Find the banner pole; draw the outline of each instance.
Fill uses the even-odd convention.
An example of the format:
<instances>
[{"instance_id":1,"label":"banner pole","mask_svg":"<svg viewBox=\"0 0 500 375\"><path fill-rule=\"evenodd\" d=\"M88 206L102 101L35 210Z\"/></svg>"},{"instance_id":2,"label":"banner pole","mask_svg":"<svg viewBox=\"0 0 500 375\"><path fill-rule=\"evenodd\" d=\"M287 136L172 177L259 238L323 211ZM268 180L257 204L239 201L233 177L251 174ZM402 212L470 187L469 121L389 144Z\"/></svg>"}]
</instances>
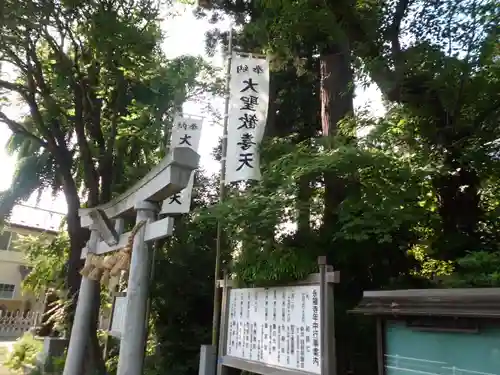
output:
<instances>
[{"instance_id":1,"label":"banner pole","mask_svg":"<svg viewBox=\"0 0 500 375\"><path fill-rule=\"evenodd\" d=\"M226 195L225 181L226 173L227 139L228 129L228 123L230 96L230 83L233 45L232 41L233 35L233 29L231 24L229 32L227 54L227 60L225 88L225 104L223 124L222 152L221 159L220 185L219 198L219 202L224 202ZM220 277L221 269L221 252L223 231L221 223L219 219L217 223L216 248L216 252L214 276L214 289L213 310L212 333L212 345L217 348L219 333L218 334L220 319L220 295L221 291L218 287L218 281Z\"/></svg>"}]
</instances>

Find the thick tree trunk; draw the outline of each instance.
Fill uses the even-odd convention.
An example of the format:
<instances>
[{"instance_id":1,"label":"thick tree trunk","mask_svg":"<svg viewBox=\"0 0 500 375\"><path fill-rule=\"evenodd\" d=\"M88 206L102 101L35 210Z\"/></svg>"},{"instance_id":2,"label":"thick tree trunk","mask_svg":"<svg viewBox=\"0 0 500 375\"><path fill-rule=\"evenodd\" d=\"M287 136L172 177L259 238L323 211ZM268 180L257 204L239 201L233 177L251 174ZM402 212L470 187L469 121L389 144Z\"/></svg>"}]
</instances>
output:
<instances>
[{"instance_id":1,"label":"thick tree trunk","mask_svg":"<svg viewBox=\"0 0 500 375\"><path fill-rule=\"evenodd\" d=\"M426 57L417 49L423 45L405 48L401 47L399 40L401 36L401 23L407 13L410 2L401 0L396 6L391 29L384 35L393 52L391 58L381 58L388 43L379 43L377 38L373 39L368 28L360 27L364 23L354 9L351 2L335 0L328 3L330 9L334 14L343 18L343 28L352 44L357 46L356 55L366 61L372 77L388 100L408 106L414 113L431 121L422 129L422 133L432 146L438 145L449 151L445 165L449 171L433 179L433 185L439 200L439 212L442 222L441 239L433 246L448 259L456 259L485 245L478 227L482 214L479 191L480 179L476 172L466 165L455 163L461 150L452 150L459 139L466 139L469 135L467 130L460 134L460 128L452 125L458 120L454 117L460 113L459 103L456 103L457 108L451 108L443 103L441 88L435 78L436 73L429 72L420 66L413 66L411 61L420 61L417 57ZM406 60L405 56L415 56ZM443 137L444 132L450 133ZM481 121L481 117L475 121Z\"/></svg>"},{"instance_id":2,"label":"thick tree trunk","mask_svg":"<svg viewBox=\"0 0 500 375\"><path fill-rule=\"evenodd\" d=\"M320 74L321 84L320 88L321 110L321 118L323 135L332 138L337 134L339 121L353 113L353 73L350 64L350 54L347 48L336 45L332 45L323 51L320 57ZM325 189L323 223L323 229L327 231L336 224L337 218L336 210L344 198L345 183L333 173L325 173L324 177Z\"/></svg>"},{"instance_id":3,"label":"thick tree trunk","mask_svg":"<svg viewBox=\"0 0 500 375\"><path fill-rule=\"evenodd\" d=\"M449 160L445 163L449 166L448 173L437 176L433 181L434 187L438 196L439 207L438 211L441 218L441 239L439 240L440 255L444 258L450 260L455 260L464 256L470 251L478 250L482 250L481 244L482 244L478 226L482 216L482 211L480 207L480 179L476 171L465 165L460 165L457 163Z\"/></svg>"},{"instance_id":4,"label":"thick tree trunk","mask_svg":"<svg viewBox=\"0 0 500 375\"><path fill-rule=\"evenodd\" d=\"M338 123L344 118L353 114L353 75L350 63L350 54L347 46L331 45L320 54L320 80L321 119L323 134L329 147L333 146L332 140L338 133ZM328 241L330 233L334 232L337 225L338 217L337 211L339 206L345 198L346 182L335 172L324 172L324 203L323 222L321 230L324 238ZM341 374L347 373L350 361L349 346L353 343L352 332L344 328L346 320L345 311L341 306L349 299L349 294L344 290L338 295L340 303L336 305L338 309L336 319L339 327L336 333L337 340L346 344L337 346L337 371ZM323 249L330 254L336 254L330 248ZM331 263L336 264L335 259L329 259Z\"/></svg>"},{"instance_id":5,"label":"thick tree trunk","mask_svg":"<svg viewBox=\"0 0 500 375\"><path fill-rule=\"evenodd\" d=\"M335 136L337 132L337 123L343 118L353 113L353 74L350 62L350 54L348 48L335 45L331 45L323 51L320 57L320 77L321 83L320 87L321 115L322 128L324 136Z\"/></svg>"},{"instance_id":6,"label":"thick tree trunk","mask_svg":"<svg viewBox=\"0 0 500 375\"><path fill-rule=\"evenodd\" d=\"M89 237L88 231L83 229L80 224L80 219L78 213L80 206L80 200L73 180L68 180L68 177L64 177L63 188L67 204L67 224L70 243L70 248L67 272L67 281L69 294L75 304L81 280L79 272L83 262L80 258L81 256L81 251Z\"/></svg>"},{"instance_id":7,"label":"thick tree trunk","mask_svg":"<svg viewBox=\"0 0 500 375\"><path fill-rule=\"evenodd\" d=\"M311 176L304 176L299 179L298 184L297 207L297 237L307 239L308 234L310 233L311 201L312 188L311 187Z\"/></svg>"}]
</instances>

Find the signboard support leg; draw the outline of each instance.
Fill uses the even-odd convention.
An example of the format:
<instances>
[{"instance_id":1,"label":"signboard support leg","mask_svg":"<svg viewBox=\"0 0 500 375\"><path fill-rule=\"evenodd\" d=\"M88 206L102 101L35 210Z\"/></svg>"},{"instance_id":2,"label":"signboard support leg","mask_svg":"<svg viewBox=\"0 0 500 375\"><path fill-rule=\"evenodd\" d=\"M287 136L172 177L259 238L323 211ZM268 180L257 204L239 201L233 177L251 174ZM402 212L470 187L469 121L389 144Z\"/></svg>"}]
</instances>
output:
<instances>
[{"instance_id":1,"label":"signboard support leg","mask_svg":"<svg viewBox=\"0 0 500 375\"><path fill-rule=\"evenodd\" d=\"M337 364L336 357L335 326L334 295L333 283L329 283L327 277L329 271L327 263L326 256L318 256L318 262L320 277L320 292L321 304L320 323L323 328L320 332L320 337L322 349L321 358L321 371L322 375L336 375L337 371L336 370Z\"/></svg>"},{"instance_id":2,"label":"signboard support leg","mask_svg":"<svg viewBox=\"0 0 500 375\"><path fill-rule=\"evenodd\" d=\"M328 314L328 328L329 352L328 354L330 359L329 366L329 375L337 375L337 361L335 323L335 318L334 295L334 284L329 284L327 292Z\"/></svg>"},{"instance_id":3,"label":"signboard support leg","mask_svg":"<svg viewBox=\"0 0 500 375\"><path fill-rule=\"evenodd\" d=\"M328 320L328 316L327 291L328 285L326 281L326 268L327 264L325 255L318 257L318 262L320 277L320 299L321 303L320 308L321 308L320 315L320 327L323 327L320 331L321 355L321 375L330 375L329 368L329 364L330 360L329 355L329 342L328 337L329 333Z\"/></svg>"},{"instance_id":4,"label":"signboard support leg","mask_svg":"<svg viewBox=\"0 0 500 375\"><path fill-rule=\"evenodd\" d=\"M141 375L144 361L147 324L146 318L150 279L150 269L152 253L144 239L145 233L145 225L138 232L134 240L130 266L130 270L127 293L127 312L125 318L124 330L120 347L117 375ZM157 208L154 204L147 202L136 203L135 209L137 210L136 222L138 223L144 220L154 220L155 214Z\"/></svg>"},{"instance_id":5,"label":"signboard support leg","mask_svg":"<svg viewBox=\"0 0 500 375\"><path fill-rule=\"evenodd\" d=\"M216 359L216 347L213 345L202 345L200 351L199 371L199 375L215 375Z\"/></svg>"},{"instance_id":6,"label":"signboard support leg","mask_svg":"<svg viewBox=\"0 0 500 375\"><path fill-rule=\"evenodd\" d=\"M222 359L226 353L226 345L228 326L229 297L230 293L229 280L227 272L224 272L224 276L222 288L222 299L221 312L220 316L221 318L219 332L219 338L217 356L217 368L216 375L225 375L226 371Z\"/></svg>"},{"instance_id":7,"label":"signboard support leg","mask_svg":"<svg viewBox=\"0 0 500 375\"><path fill-rule=\"evenodd\" d=\"M73 375L79 373L83 365L85 350L87 343L87 339L90 328L92 313L94 308L93 304L99 292L96 281L92 281L86 277L82 277L81 284L76 307L74 320L71 332L70 340L63 375ZM100 236L96 230L92 230L88 245L89 251L94 251Z\"/></svg>"}]
</instances>

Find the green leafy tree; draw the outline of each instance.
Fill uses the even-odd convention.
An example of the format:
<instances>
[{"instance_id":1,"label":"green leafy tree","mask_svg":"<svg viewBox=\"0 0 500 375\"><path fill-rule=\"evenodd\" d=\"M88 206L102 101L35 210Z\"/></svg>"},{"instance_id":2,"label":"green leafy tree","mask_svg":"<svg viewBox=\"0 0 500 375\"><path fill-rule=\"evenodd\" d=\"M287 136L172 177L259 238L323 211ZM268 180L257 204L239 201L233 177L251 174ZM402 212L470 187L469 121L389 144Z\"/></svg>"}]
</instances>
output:
<instances>
[{"instance_id":1,"label":"green leafy tree","mask_svg":"<svg viewBox=\"0 0 500 375\"><path fill-rule=\"evenodd\" d=\"M3 107L9 103L19 103L23 112L18 118L10 117L5 110L0 111L0 120L8 126L13 134L9 144L9 151L17 153L19 160L11 188L0 196L0 213L5 217L17 201L27 198L37 189L50 188L55 192L62 191L68 204L67 227L70 243L67 273L67 286L72 297L76 295L79 285L80 253L89 233L81 228L78 216L79 206L93 207L126 190L130 183L141 177L163 156L164 122L187 97L207 87L209 83L200 84L196 79L204 65L200 59L183 57L172 61L166 60L160 49L159 10L157 2L128 0L114 2L102 0L85 1L25 0L21 2L7 1L2 3L0 30L0 62L3 72L0 82ZM91 352L95 358L100 358L97 338L91 333ZM94 365L91 360L89 367L103 368L101 360Z\"/></svg>"},{"instance_id":2,"label":"green leafy tree","mask_svg":"<svg viewBox=\"0 0 500 375\"><path fill-rule=\"evenodd\" d=\"M30 265L30 271L23 281L22 287L25 292L31 293L39 298L43 298L46 303L41 321L41 326L37 333L42 336L51 335L64 332L68 327L68 321L67 316L71 302L71 298L67 295L66 278L66 267L69 254L69 235L64 231L61 232L55 236L52 234L44 234L36 236L21 236L17 241L16 245L25 256Z\"/></svg>"},{"instance_id":3,"label":"green leafy tree","mask_svg":"<svg viewBox=\"0 0 500 375\"><path fill-rule=\"evenodd\" d=\"M65 274L64 270L68 256L69 248L69 239L67 233L63 231L55 237L53 235L29 236L21 236L17 243L19 250L22 251L31 267L30 272L23 281L23 289L37 295L42 295L49 289L65 291Z\"/></svg>"},{"instance_id":4,"label":"green leafy tree","mask_svg":"<svg viewBox=\"0 0 500 375\"><path fill-rule=\"evenodd\" d=\"M481 204L482 166L475 161L488 162L488 143L498 138L498 130L495 124L499 114L498 90L500 86L499 78L498 51L494 41L497 35L498 8L493 1L472 0L468 1L447 1L436 4L426 1L402 1L358 2L356 7L349 1L332 1L316 8L305 2L294 2L292 6L272 1L266 3L266 7L277 8L285 13L285 17L270 24L270 44L279 50L288 41L304 35L296 29L307 31L303 19L295 16L306 9L317 14L323 14L337 32L328 32L334 39L339 35L348 40L363 69L379 87L388 100L405 105L416 119L408 126L416 126L420 140L432 148L441 165L432 180L438 199L438 209L441 219L441 228L437 233L435 247L440 248L440 256L453 260L469 251L491 245L480 229L485 214ZM285 35L289 38L278 39L276 35ZM284 19L293 21L288 24Z\"/></svg>"},{"instance_id":5,"label":"green leafy tree","mask_svg":"<svg viewBox=\"0 0 500 375\"><path fill-rule=\"evenodd\" d=\"M229 201L218 209L229 236L244 245L235 263L235 270L242 281L251 284L265 284L300 277L313 269L316 255L328 253L330 261L343 275L337 294L339 357L339 372L372 373L377 366L370 366L370 346L365 325L344 313L357 302L363 289L429 285L456 270L452 277L471 285L491 285L496 280L494 255L498 248L498 193L493 182L498 179L498 137L499 99L498 30L498 7L494 1L367 1L287 2L270 0L259 2L214 1L210 16L215 21L222 15L230 15L239 26L236 41L237 49L253 52L270 52L275 63L271 79L271 100L268 129L279 129L280 119L285 124L281 132L268 135L290 138L277 140L263 154L264 180L246 192L235 191ZM357 114L354 121L339 121L348 111L348 95L329 102L338 105L336 114L326 121L324 100L345 93L350 60L359 82L374 81L384 94L389 113L379 120ZM296 104L287 93L302 87L301 82L283 74L288 70L311 78L310 96L302 95ZM373 127L374 131L365 139L353 140L353 130L363 126ZM216 29L209 35L208 46L213 47L217 40L227 43L227 35ZM316 139L320 128L328 128L335 137L326 144ZM329 70L331 79L345 86L328 86L325 79ZM301 110L308 101L313 102L310 117ZM360 363L367 364L366 368L356 368ZM490 260L490 267L483 267Z\"/></svg>"}]
</instances>

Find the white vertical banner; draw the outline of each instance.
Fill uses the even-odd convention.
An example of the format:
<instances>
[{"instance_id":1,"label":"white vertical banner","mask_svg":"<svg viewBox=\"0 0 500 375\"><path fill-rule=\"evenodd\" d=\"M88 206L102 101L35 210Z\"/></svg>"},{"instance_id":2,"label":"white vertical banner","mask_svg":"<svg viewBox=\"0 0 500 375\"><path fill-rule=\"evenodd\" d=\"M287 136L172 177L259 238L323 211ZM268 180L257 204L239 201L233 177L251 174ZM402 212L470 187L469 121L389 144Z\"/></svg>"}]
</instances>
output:
<instances>
[{"instance_id":1,"label":"white vertical banner","mask_svg":"<svg viewBox=\"0 0 500 375\"><path fill-rule=\"evenodd\" d=\"M202 125L203 121L202 118L196 118L189 116L176 116L172 128L170 145L171 149L178 147L188 147L198 152L201 135ZM187 186L179 193L173 195L163 201L162 208L159 214L182 214L190 212L192 192L194 181L195 171L193 171Z\"/></svg>"},{"instance_id":2,"label":"white vertical banner","mask_svg":"<svg viewBox=\"0 0 500 375\"><path fill-rule=\"evenodd\" d=\"M258 148L263 137L267 119L269 100L269 65L267 60L259 58L245 57L233 55L232 62L229 88L230 92L228 119L228 130L225 183L250 180L261 180L260 160Z\"/></svg>"}]
</instances>

